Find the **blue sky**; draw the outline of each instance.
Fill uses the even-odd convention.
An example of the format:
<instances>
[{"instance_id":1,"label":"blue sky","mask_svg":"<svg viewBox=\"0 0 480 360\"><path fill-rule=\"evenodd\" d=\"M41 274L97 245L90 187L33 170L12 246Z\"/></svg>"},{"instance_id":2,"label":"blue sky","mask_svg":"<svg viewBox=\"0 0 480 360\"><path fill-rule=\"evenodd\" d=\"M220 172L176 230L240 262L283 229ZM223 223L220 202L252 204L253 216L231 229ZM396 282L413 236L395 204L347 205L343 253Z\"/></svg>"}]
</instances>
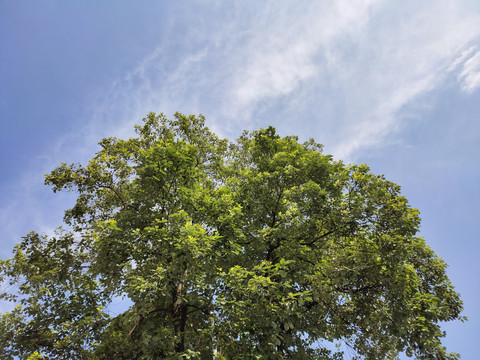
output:
<instances>
[{"instance_id":1,"label":"blue sky","mask_svg":"<svg viewBox=\"0 0 480 360\"><path fill-rule=\"evenodd\" d=\"M480 216L480 4L477 0L415 0L283 1L221 1L207 0L166 2L149 0L135 1L117 1L0 0L0 220L1 258L8 257L14 244L30 229L48 233L61 224L63 210L71 206L72 196L65 194L55 195L43 185L43 176L61 162L79 162L88 160L97 150L97 141L106 136L130 136L133 125L150 111L163 112L169 117L176 111L205 115L209 127L221 135L233 139L244 130L274 125L282 135L298 135L303 139L312 137L325 145L325 151L346 162L368 163L374 171L401 185L412 206L419 208L423 219L421 232L431 247L449 264L448 273L464 300L468 322L446 324L448 350L461 353L463 359L478 359L477 340L480 330L480 261L480 245L477 227Z\"/></svg>"}]
</instances>

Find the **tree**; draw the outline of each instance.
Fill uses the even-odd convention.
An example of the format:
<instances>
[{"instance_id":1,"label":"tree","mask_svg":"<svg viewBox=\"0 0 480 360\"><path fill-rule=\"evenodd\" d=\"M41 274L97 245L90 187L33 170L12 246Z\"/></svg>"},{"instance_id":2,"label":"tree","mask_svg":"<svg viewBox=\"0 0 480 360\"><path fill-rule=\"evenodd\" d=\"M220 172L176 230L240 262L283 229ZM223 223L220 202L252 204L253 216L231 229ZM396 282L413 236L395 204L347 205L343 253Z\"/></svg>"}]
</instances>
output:
<instances>
[{"instance_id":1,"label":"tree","mask_svg":"<svg viewBox=\"0 0 480 360\"><path fill-rule=\"evenodd\" d=\"M136 126L136 137L125 140L106 138L100 142L101 149L86 166L63 164L45 177L54 192L68 190L78 193L75 205L64 213L67 230L60 228L52 237L31 232L15 247L13 257L1 262L1 277L19 291L0 295L17 304L13 311L0 315L0 358L5 359L147 359L342 359L342 352L333 350L332 343L341 343L363 359L393 359L402 351L419 359L453 359L459 356L445 353L439 322L461 319L462 303L445 273L446 264L417 236L420 220L418 211L410 207L397 185L371 173L367 165L345 165L322 153L322 146L311 140L302 144L295 136L280 137L272 127L242 134L234 143L217 137L204 125L204 118L175 114L174 120L150 113L141 126ZM109 311L109 304L120 297L128 300L130 306L117 316Z\"/></svg>"}]
</instances>

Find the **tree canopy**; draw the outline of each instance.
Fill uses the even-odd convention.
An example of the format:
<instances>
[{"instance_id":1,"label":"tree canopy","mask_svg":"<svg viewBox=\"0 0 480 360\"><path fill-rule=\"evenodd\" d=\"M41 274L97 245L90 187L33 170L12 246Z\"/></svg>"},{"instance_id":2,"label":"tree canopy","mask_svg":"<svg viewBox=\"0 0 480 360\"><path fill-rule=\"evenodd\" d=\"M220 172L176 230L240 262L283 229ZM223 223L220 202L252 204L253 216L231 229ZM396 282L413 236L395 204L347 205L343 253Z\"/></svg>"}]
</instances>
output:
<instances>
[{"instance_id":1,"label":"tree canopy","mask_svg":"<svg viewBox=\"0 0 480 360\"><path fill-rule=\"evenodd\" d=\"M14 310L0 315L0 358L5 359L338 359L395 359L401 351L420 359L455 359L459 355L447 353L441 342L443 321L461 319L462 303L446 275L446 265L419 236L420 213L409 205L398 185L370 172L367 165L347 165L322 153L322 146L312 140L301 144L296 136L280 137L273 127L243 133L235 142L220 138L208 129L202 116L175 114L173 121L151 112L136 129L136 136L129 139L106 138L100 141L101 150L85 165L64 163L47 175L45 182L56 191L74 191L77 195L75 206L65 212L65 226L50 236L31 232L14 248L13 258L0 261L1 278L18 291L1 293L1 298L16 303ZM119 315L109 310L109 305L122 298L127 304ZM338 350L332 344L343 344Z\"/></svg>"}]
</instances>

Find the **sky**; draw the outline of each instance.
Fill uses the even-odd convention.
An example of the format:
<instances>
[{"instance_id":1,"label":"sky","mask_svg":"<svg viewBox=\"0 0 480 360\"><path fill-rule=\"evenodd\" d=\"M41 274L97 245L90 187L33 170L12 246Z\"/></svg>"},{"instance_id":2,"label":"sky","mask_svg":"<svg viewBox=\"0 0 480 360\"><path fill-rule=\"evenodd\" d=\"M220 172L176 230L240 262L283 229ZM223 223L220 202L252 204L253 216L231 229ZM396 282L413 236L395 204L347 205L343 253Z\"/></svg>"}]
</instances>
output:
<instances>
[{"instance_id":1,"label":"sky","mask_svg":"<svg viewBox=\"0 0 480 360\"><path fill-rule=\"evenodd\" d=\"M55 194L43 184L44 176L61 163L85 162L98 151L97 141L106 136L129 137L135 124L151 111L171 116L176 112L205 115L209 127L222 137L235 138L245 129L252 130L273 125L281 135L298 135L303 141L311 137L325 146L324 151L347 163L368 163L373 171L402 186L402 193L422 214L421 236L447 262L450 279L462 297L468 321L445 324L447 350L460 353L463 359L477 359L480 324L480 236L477 229L480 215L480 0L325 0L319 1L287 0L241 1L195 0L162 1L144 0L63 1L55 0L0 0L0 258L9 258L12 248L30 229L48 234L62 224L63 211L73 205L73 194Z\"/></svg>"}]
</instances>

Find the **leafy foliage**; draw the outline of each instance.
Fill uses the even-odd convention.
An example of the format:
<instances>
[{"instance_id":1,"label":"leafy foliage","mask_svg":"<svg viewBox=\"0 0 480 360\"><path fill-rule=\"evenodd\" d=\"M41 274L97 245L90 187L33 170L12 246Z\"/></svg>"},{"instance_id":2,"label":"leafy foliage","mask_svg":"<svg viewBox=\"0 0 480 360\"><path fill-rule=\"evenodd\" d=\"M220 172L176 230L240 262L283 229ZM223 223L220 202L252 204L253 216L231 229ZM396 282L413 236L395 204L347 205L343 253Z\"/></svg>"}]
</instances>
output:
<instances>
[{"instance_id":1,"label":"leafy foliage","mask_svg":"<svg viewBox=\"0 0 480 360\"><path fill-rule=\"evenodd\" d=\"M242 134L235 143L220 139L205 127L203 118L176 114L173 121L152 113L136 129L137 137L126 140L107 138L100 141L101 149L86 166L63 164L46 176L46 183L56 191L70 190L78 193L75 206L65 212L66 228L49 237L30 232L15 248L12 258L1 262L1 275L19 291L0 295L18 305L13 311L0 315L0 358L5 359L282 359L342 359L342 352L333 350L332 343L344 343L361 359L394 359L400 351L420 359L455 359L457 354L447 354L440 341L443 335L438 322L461 319L461 302L445 273L446 264L417 236L420 220L417 210L410 207L397 185L371 173L366 165L345 165L322 153L322 146L311 140L301 145L296 136L280 137L272 127ZM131 306L119 315L111 315L107 306L119 296L130 300Z\"/></svg>"}]
</instances>

